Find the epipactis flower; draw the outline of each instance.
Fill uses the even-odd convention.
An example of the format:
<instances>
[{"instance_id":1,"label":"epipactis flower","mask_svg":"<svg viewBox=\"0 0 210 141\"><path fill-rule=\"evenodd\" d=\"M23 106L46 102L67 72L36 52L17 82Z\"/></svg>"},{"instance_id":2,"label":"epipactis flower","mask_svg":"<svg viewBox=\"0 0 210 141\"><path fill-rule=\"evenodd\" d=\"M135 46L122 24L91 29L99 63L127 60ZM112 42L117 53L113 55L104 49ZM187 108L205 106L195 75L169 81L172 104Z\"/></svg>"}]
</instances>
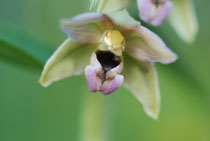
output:
<instances>
[{"instance_id":1,"label":"epipactis flower","mask_svg":"<svg viewBox=\"0 0 210 141\"><path fill-rule=\"evenodd\" d=\"M159 100L160 100L156 70L155 69L153 63L156 62L167 64L175 61L178 57L171 50L167 48L163 41L157 35L141 25L141 24L133 19L126 10L110 13L97 13L97 12L81 14L71 19L65 19L61 21L61 28L66 33L69 38L57 49L47 62L41 75L40 82L43 86L47 86L53 82L70 76L81 74L84 70L89 90L89 91L94 92L98 91L105 95L112 93L123 85L131 91L142 104L147 114L154 118L157 118L159 111Z\"/></svg>"},{"instance_id":2,"label":"epipactis flower","mask_svg":"<svg viewBox=\"0 0 210 141\"><path fill-rule=\"evenodd\" d=\"M172 2L171 2L168 0L137 0L138 4L140 18L147 23L154 26L159 26L163 21L169 14L173 6Z\"/></svg>"},{"instance_id":3,"label":"epipactis flower","mask_svg":"<svg viewBox=\"0 0 210 141\"><path fill-rule=\"evenodd\" d=\"M173 28L174 28L177 33L184 41L189 43L193 42L197 34L199 29L198 22L196 14L193 0L137 0L137 4L139 11L139 15L142 20L148 24L155 26L159 26L169 15L169 22ZM112 12L120 9L125 7L135 0L92 0L92 4L93 2L95 6L96 5L98 1L98 11L101 12Z\"/></svg>"}]
</instances>

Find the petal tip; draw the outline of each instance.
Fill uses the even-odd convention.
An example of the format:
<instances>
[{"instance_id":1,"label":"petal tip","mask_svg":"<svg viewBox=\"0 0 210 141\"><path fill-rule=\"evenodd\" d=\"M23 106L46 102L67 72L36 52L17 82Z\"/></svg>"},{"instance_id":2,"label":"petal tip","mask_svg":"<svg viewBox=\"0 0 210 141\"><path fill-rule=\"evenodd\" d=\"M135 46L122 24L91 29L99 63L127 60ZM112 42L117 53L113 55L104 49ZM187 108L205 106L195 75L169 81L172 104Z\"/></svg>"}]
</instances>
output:
<instances>
[{"instance_id":1,"label":"petal tip","mask_svg":"<svg viewBox=\"0 0 210 141\"><path fill-rule=\"evenodd\" d=\"M149 115L152 119L157 120L159 119L159 115L157 115L153 114L154 115L150 114L152 115Z\"/></svg>"},{"instance_id":2,"label":"petal tip","mask_svg":"<svg viewBox=\"0 0 210 141\"><path fill-rule=\"evenodd\" d=\"M41 81L40 79L39 84L44 87L47 87L51 84Z\"/></svg>"},{"instance_id":3,"label":"petal tip","mask_svg":"<svg viewBox=\"0 0 210 141\"><path fill-rule=\"evenodd\" d=\"M168 59L162 61L161 63L163 64L167 64L174 63L176 60L177 62L178 57L179 56L175 53L171 51L170 50L170 54L168 58Z\"/></svg>"},{"instance_id":4,"label":"petal tip","mask_svg":"<svg viewBox=\"0 0 210 141\"><path fill-rule=\"evenodd\" d=\"M44 87L48 87L52 82L50 82L46 81L46 75L44 71L43 71L41 76L38 82L39 82L40 85Z\"/></svg>"},{"instance_id":5,"label":"petal tip","mask_svg":"<svg viewBox=\"0 0 210 141\"><path fill-rule=\"evenodd\" d=\"M160 100L159 98L157 105L155 107L151 108L147 107L144 105L142 106L144 106L144 110L147 115L151 118L155 120L158 120L159 116L160 108Z\"/></svg>"}]
</instances>

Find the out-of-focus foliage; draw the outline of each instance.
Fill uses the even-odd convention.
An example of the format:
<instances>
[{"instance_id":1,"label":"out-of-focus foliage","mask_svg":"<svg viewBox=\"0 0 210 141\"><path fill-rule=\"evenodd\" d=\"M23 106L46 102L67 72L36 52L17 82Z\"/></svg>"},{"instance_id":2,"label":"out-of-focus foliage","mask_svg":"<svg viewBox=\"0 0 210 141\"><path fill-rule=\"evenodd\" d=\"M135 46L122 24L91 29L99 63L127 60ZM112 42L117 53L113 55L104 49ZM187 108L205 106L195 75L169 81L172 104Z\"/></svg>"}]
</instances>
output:
<instances>
[{"instance_id":1,"label":"out-of-focus foliage","mask_svg":"<svg viewBox=\"0 0 210 141\"><path fill-rule=\"evenodd\" d=\"M15 29L6 27L2 26L4 27L0 27L0 59L3 61L10 61L7 63L13 63L13 65L19 65L24 66L30 68L30 67L37 68L42 68L42 67L45 62L47 58L52 52L48 47L48 45L40 41L36 40L28 35L24 35L21 31L16 31Z\"/></svg>"},{"instance_id":2,"label":"out-of-focus foliage","mask_svg":"<svg viewBox=\"0 0 210 141\"><path fill-rule=\"evenodd\" d=\"M210 24L210 19L207 18L210 11L209 6L210 2L206 0L201 1L195 1L195 6L197 10L200 27L200 31L195 42L190 46L181 41L171 28L166 21L160 28L151 28L162 37L169 47L178 53L179 59L175 64L164 66L157 63L161 95L161 110L159 120L154 121L145 115L141 106L137 100L124 88L109 96L100 95L104 99L106 104L105 119L111 126L107 133L110 141L125 141L129 140L136 141L142 140L147 141L155 140L156 141L199 141L208 141L210 138L209 130L210 132L210 86L210 67L209 63L210 57L210 40L209 42L210 32L207 30ZM84 77L74 77L56 83L48 88L42 88L37 82L41 72L31 72L30 69L11 64L4 59L0 59L0 114L0 141L52 141L79 140L81 131L80 125L81 113L83 106L83 97L86 98L84 92L87 88ZM22 60L26 57L33 60L26 61L25 63L41 65L49 56L51 51L57 48L66 38L60 29L58 23L59 19L69 17L89 10L89 1L85 0L8 0L0 0L0 29L4 29L5 25L11 29L18 29L25 36L20 36L22 41L17 44L18 38L6 32L0 31L1 38L0 49L17 49L27 47L16 58ZM138 20L138 11L135 4L129 10ZM25 56L25 51L29 52L29 56ZM43 50L38 53L36 55L36 50ZM13 57L9 53L8 57Z\"/></svg>"},{"instance_id":3,"label":"out-of-focus foliage","mask_svg":"<svg viewBox=\"0 0 210 141\"><path fill-rule=\"evenodd\" d=\"M171 13L169 17L169 21L171 25L177 33L182 39L188 43L192 43L195 39L199 29L198 24L197 18L196 15L196 11L194 5L193 0L173 0L173 8Z\"/></svg>"}]
</instances>

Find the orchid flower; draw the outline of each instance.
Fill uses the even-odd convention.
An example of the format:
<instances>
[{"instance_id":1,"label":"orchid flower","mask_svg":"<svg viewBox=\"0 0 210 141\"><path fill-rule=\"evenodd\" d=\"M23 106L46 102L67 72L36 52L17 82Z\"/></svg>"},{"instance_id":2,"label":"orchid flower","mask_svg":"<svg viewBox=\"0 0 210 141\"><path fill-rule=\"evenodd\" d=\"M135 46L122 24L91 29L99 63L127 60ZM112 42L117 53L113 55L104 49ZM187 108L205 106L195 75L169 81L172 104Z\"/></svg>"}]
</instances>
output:
<instances>
[{"instance_id":1,"label":"orchid flower","mask_svg":"<svg viewBox=\"0 0 210 141\"><path fill-rule=\"evenodd\" d=\"M165 20L168 16L173 6L172 2L171 2L168 0L138 0L138 5L140 18L148 24L155 26L160 26L158 25L162 24L163 20Z\"/></svg>"},{"instance_id":2,"label":"orchid flower","mask_svg":"<svg viewBox=\"0 0 210 141\"><path fill-rule=\"evenodd\" d=\"M156 71L153 62L159 62L165 64L172 63L177 59L177 55L171 51L157 35L141 25L141 24L133 19L126 10L109 13L103 13L93 12L81 14L70 19L65 19L61 20L61 28L68 37L68 38L55 52L49 59L44 67L40 80L40 83L44 86L48 86L53 82L74 75L80 75L84 70L88 86L89 91L94 93L98 91L105 95L107 95L115 91L123 85L143 104L144 109L148 115L154 118L158 118L160 100L158 83Z\"/></svg>"},{"instance_id":3,"label":"orchid flower","mask_svg":"<svg viewBox=\"0 0 210 141\"><path fill-rule=\"evenodd\" d=\"M195 38L198 31L198 23L194 6L194 4L193 0L137 0L137 4L139 11L139 15L142 20L148 24L155 26L158 26L162 24L165 19L169 16L169 22L171 25L175 30L180 37L186 42L191 43ZM101 12L112 12L120 9L125 7L134 0L92 0L92 4L93 3L91 7L94 7L97 3L98 2L98 11Z\"/></svg>"}]
</instances>

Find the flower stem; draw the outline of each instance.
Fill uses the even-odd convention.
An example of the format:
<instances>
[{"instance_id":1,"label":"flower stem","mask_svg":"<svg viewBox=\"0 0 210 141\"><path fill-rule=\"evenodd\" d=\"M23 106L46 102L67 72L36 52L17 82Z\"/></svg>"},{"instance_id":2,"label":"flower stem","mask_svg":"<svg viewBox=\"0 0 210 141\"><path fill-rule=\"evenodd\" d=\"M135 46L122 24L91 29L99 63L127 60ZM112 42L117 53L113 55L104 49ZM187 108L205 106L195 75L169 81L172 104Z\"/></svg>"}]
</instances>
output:
<instances>
[{"instance_id":1,"label":"flower stem","mask_svg":"<svg viewBox=\"0 0 210 141\"><path fill-rule=\"evenodd\" d=\"M80 137L81 141L105 141L105 126L104 122L105 118L104 113L104 107L105 103L104 100L104 96L99 94L91 94L89 91L85 96L83 108L81 118L81 133Z\"/></svg>"},{"instance_id":2,"label":"flower stem","mask_svg":"<svg viewBox=\"0 0 210 141\"><path fill-rule=\"evenodd\" d=\"M107 1L108 0L100 0L99 5L97 11L98 12L103 12L103 10Z\"/></svg>"}]
</instances>

